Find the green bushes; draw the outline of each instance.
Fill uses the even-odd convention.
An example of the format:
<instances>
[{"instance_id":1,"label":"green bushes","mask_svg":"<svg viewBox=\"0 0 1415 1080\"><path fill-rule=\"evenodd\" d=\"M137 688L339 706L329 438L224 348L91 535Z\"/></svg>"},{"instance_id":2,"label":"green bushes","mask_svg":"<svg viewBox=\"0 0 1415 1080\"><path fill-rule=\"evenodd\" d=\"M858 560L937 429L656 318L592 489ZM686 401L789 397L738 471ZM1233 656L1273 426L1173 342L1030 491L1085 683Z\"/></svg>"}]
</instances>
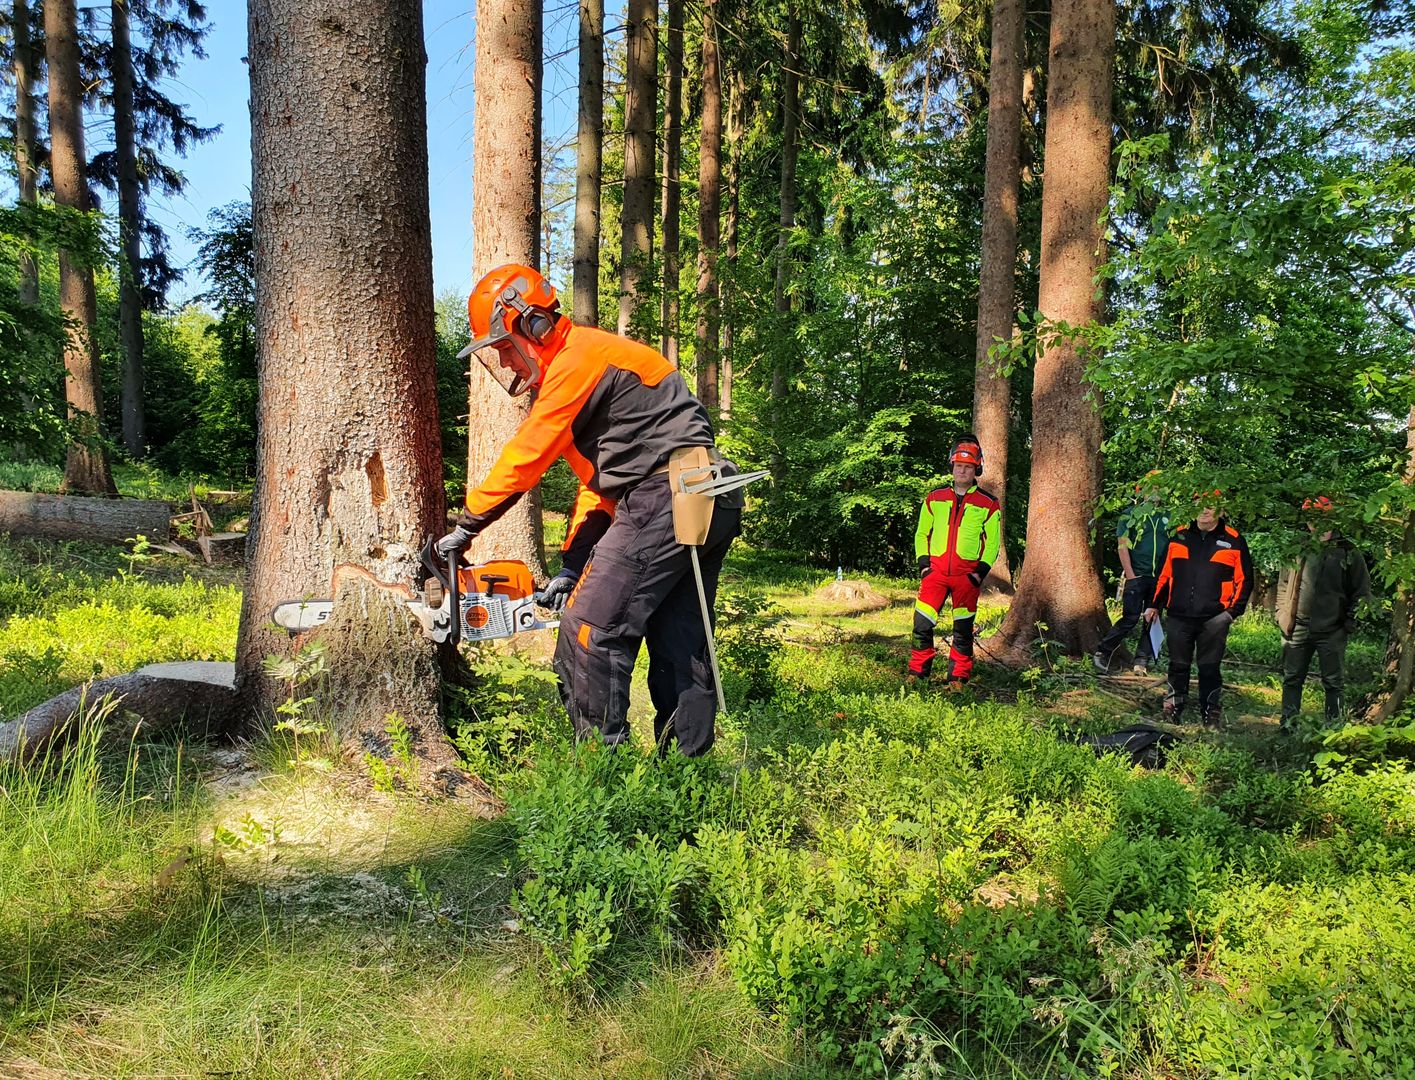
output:
<instances>
[{"instance_id":1,"label":"green bushes","mask_svg":"<svg viewBox=\"0 0 1415 1080\"><path fill-rule=\"evenodd\" d=\"M717 759L688 760L676 755L650 757L627 748L615 754L594 743L576 748L563 746L546 757L510 802L509 817L519 834L518 851L523 880L512 901L526 933L541 945L552 978L588 991L601 975L614 942L645 938L667 946L676 934L695 935L707 921L701 861L689 843L701 826L721 815L730 790L722 781Z\"/></svg>"},{"instance_id":2,"label":"green bushes","mask_svg":"<svg viewBox=\"0 0 1415 1080\"><path fill-rule=\"evenodd\" d=\"M514 901L525 931L541 945L555 978L588 989L605 986L641 951L716 945L723 964L748 998L800 1030L815 1050L861 1074L1005 1060L1024 1075L1401 1075L1405 1004L1415 990L1415 948L1407 910L1414 888L1415 780L1403 769L1337 773L1321 784L1302 773L1276 773L1244 751L1182 746L1168 773L1143 771L1053 738L1016 706L960 706L928 697L812 694L780 688L731 722L746 732L802 730L804 743L778 738L732 766L730 746L711 763L568 747L539 756L528 784L511 799L521 885Z\"/></svg>"}]
</instances>

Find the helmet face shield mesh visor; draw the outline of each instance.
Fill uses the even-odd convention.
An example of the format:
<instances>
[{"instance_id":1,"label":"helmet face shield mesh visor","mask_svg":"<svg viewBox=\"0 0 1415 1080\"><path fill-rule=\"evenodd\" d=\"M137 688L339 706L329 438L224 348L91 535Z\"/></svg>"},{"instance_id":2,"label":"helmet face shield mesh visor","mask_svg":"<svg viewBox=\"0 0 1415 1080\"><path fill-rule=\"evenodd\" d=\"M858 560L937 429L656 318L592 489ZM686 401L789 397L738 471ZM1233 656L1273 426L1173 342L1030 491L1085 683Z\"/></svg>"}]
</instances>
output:
<instances>
[{"instance_id":1,"label":"helmet face shield mesh visor","mask_svg":"<svg viewBox=\"0 0 1415 1080\"><path fill-rule=\"evenodd\" d=\"M539 382L540 372L538 363L512 334L504 332L498 335L494 333L487 338L473 342L458 355L461 359L474 354L481 365L498 385L511 397L517 397L529 391Z\"/></svg>"}]
</instances>

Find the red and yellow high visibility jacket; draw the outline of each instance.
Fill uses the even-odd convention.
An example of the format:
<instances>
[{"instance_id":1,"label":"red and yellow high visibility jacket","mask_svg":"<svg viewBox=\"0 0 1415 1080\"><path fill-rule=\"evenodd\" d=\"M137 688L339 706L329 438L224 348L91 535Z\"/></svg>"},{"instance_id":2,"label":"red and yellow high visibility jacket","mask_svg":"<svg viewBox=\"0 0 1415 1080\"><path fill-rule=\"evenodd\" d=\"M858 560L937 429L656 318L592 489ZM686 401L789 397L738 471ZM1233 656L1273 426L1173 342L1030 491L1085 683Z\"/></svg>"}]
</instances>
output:
<instances>
[{"instance_id":1,"label":"red and yellow high visibility jacket","mask_svg":"<svg viewBox=\"0 0 1415 1080\"><path fill-rule=\"evenodd\" d=\"M1190 618L1210 618L1227 609L1235 618L1245 612L1254 584L1252 561L1246 541L1225 519L1220 519L1214 529L1204 534L1194 522L1181 527L1170 543L1156 586L1152 607L1167 609L1170 614Z\"/></svg>"},{"instance_id":2,"label":"red and yellow high visibility jacket","mask_svg":"<svg viewBox=\"0 0 1415 1080\"><path fill-rule=\"evenodd\" d=\"M961 498L950 484L930 493L923 502L915 535L916 556L944 557L943 572L951 574L968 573L980 568L985 574L997 557L1001 542L1000 505L994 496L974 484Z\"/></svg>"},{"instance_id":3,"label":"red and yellow high visibility jacket","mask_svg":"<svg viewBox=\"0 0 1415 1080\"><path fill-rule=\"evenodd\" d=\"M578 573L612 519L616 501L666 464L672 451L684 446L713 446L714 438L707 412L688 389L679 370L652 347L594 328L571 326L560 349L546 363L544 378L530 411L483 480L466 494L465 507L477 532L501 516L563 455L581 482L564 545L564 567Z\"/></svg>"}]
</instances>

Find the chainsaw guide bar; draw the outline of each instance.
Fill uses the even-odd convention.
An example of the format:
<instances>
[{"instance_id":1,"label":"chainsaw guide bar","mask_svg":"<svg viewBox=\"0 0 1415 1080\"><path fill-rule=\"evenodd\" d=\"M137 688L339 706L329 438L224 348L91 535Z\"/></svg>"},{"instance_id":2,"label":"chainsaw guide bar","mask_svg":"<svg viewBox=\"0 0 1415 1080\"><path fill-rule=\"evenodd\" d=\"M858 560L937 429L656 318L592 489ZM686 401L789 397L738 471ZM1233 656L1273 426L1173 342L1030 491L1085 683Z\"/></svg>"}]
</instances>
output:
<instances>
[{"instance_id":1,"label":"chainsaw guide bar","mask_svg":"<svg viewBox=\"0 0 1415 1080\"><path fill-rule=\"evenodd\" d=\"M529 569L519 560L501 560L470 566L458 566L452 558L446 572L433 561L431 541L423 550L423 563L433 574L422 581L419 589L380 581L364 568L348 563L339 564L334 571L330 592L337 597L342 580L358 576L378 588L397 593L421 626L424 636L437 643L449 640L477 642L510 637L523 632L557 628L560 622L541 618L534 600L535 585ZM272 621L294 635L324 626L334 612L336 600L323 598L284 602L272 610ZM453 614L454 601L459 616L454 626Z\"/></svg>"}]
</instances>

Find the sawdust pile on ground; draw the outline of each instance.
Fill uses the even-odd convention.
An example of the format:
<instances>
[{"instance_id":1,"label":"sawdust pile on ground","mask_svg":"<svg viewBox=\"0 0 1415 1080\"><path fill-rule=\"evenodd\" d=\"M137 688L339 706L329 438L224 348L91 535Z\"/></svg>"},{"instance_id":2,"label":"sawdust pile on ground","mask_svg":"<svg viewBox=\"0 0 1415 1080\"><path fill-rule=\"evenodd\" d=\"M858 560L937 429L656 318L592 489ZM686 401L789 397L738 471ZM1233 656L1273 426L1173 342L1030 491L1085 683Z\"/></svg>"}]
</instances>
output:
<instances>
[{"instance_id":1,"label":"sawdust pile on ground","mask_svg":"<svg viewBox=\"0 0 1415 1080\"><path fill-rule=\"evenodd\" d=\"M816 592L816 597L837 605L849 613L856 613L881 610L889 605L889 599L877 591L866 581L858 579L834 580Z\"/></svg>"}]
</instances>

